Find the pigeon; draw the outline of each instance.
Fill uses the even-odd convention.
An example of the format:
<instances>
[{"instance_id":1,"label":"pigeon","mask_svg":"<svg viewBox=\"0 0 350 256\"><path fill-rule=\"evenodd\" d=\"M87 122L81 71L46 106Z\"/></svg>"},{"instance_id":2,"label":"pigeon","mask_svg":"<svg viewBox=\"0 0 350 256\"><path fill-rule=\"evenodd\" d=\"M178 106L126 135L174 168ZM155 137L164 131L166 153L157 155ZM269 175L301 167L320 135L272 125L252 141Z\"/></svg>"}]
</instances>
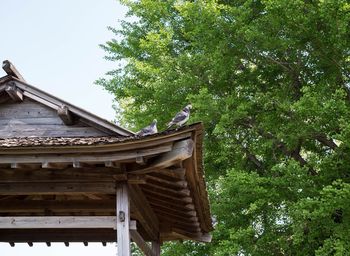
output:
<instances>
[{"instance_id":1,"label":"pigeon","mask_svg":"<svg viewBox=\"0 0 350 256\"><path fill-rule=\"evenodd\" d=\"M158 132L157 127L157 121L155 118L152 123L150 125L143 128L135 134L139 136L144 136L154 134Z\"/></svg>"},{"instance_id":2,"label":"pigeon","mask_svg":"<svg viewBox=\"0 0 350 256\"><path fill-rule=\"evenodd\" d=\"M183 125L188 121L190 114L190 109L193 107L191 106L193 105L189 104L187 106L183 108L180 112L178 112L175 116L167 125L167 127L168 129L174 125L178 126L179 127Z\"/></svg>"}]
</instances>

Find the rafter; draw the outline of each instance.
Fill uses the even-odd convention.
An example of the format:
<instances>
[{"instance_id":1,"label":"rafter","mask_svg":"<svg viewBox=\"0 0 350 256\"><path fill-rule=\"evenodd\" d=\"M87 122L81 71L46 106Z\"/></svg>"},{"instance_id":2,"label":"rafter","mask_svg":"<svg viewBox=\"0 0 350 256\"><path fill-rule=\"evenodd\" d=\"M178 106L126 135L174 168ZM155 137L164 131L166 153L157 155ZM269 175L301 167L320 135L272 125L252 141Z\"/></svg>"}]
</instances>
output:
<instances>
[{"instance_id":1,"label":"rafter","mask_svg":"<svg viewBox=\"0 0 350 256\"><path fill-rule=\"evenodd\" d=\"M4 60L2 64L2 67L5 72L9 75L13 76L24 82L25 82L24 78L22 76L19 72L11 62L7 60Z\"/></svg>"},{"instance_id":2,"label":"rafter","mask_svg":"<svg viewBox=\"0 0 350 256\"><path fill-rule=\"evenodd\" d=\"M10 96L10 97L13 101L18 102L23 101L23 94L22 90L21 90L17 87L16 87L15 83L11 82L8 82L5 88L6 93Z\"/></svg>"}]
</instances>

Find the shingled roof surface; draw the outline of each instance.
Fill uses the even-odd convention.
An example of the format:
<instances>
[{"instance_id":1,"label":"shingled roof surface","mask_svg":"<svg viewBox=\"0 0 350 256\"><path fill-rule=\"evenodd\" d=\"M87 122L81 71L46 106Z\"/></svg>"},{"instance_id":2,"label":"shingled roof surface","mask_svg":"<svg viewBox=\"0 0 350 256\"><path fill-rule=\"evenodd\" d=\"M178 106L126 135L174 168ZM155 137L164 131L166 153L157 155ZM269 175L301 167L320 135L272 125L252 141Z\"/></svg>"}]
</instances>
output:
<instances>
[{"instance_id":1,"label":"shingled roof surface","mask_svg":"<svg viewBox=\"0 0 350 256\"><path fill-rule=\"evenodd\" d=\"M184 126L179 129L168 130L152 135L144 137L136 136L123 137L121 136L112 136L90 137L33 137L35 136L29 137L1 138L0 139L0 148L32 147L41 146L45 147L56 146L78 146L101 145L114 144L116 143L134 141L139 140L143 138L149 138L158 137L164 135L168 135L184 130L186 130L198 124L196 123L188 126Z\"/></svg>"}]
</instances>

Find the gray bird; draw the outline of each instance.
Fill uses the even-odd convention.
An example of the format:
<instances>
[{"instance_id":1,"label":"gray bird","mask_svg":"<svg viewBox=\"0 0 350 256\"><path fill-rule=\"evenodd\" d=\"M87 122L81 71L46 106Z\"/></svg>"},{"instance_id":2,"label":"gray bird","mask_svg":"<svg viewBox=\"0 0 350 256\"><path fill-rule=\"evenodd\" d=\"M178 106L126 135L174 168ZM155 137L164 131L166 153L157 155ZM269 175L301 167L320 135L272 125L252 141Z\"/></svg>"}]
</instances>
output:
<instances>
[{"instance_id":1,"label":"gray bird","mask_svg":"<svg viewBox=\"0 0 350 256\"><path fill-rule=\"evenodd\" d=\"M174 125L178 126L179 127L185 124L188 120L190 116L190 110L192 107L191 103L190 105L189 103L187 106L183 108L180 112L178 112L175 116L167 125L168 129Z\"/></svg>"},{"instance_id":2,"label":"gray bird","mask_svg":"<svg viewBox=\"0 0 350 256\"><path fill-rule=\"evenodd\" d=\"M155 118L152 123L150 125L143 128L135 134L139 136L144 136L154 134L158 132L157 127L157 121Z\"/></svg>"}]
</instances>

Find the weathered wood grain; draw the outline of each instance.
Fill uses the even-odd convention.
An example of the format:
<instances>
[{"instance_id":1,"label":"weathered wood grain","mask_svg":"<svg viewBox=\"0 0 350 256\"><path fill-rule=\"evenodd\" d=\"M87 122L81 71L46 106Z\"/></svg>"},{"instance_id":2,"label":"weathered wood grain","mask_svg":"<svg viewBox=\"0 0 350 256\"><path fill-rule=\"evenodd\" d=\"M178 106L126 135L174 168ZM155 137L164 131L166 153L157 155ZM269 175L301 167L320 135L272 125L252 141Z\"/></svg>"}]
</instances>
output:
<instances>
[{"instance_id":1,"label":"weathered wood grain","mask_svg":"<svg viewBox=\"0 0 350 256\"><path fill-rule=\"evenodd\" d=\"M0 138L37 136L42 137L78 137L101 136L106 136L107 134L95 128L79 122L73 126L73 121L71 116L61 119L56 111L42 104L33 101L29 99L24 99L24 101L20 103L4 103L0 105ZM64 116L62 112L61 114L62 118ZM67 124L71 124L68 127Z\"/></svg>"},{"instance_id":2,"label":"weathered wood grain","mask_svg":"<svg viewBox=\"0 0 350 256\"><path fill-rule=\"evenodd\" d=\"M130 234L129 230L130 214L130 205L129 198L128 187L127 183L117 183L116 200L117 200L116 205L116 210L117 216L116 220L117 228L117 237L118 255L130 256Z\"/></svg>"},{"instance_id":3,"label":"weathered wood grain","mask_svg":"<svg viewBox=\"0 0 350 256\"><path fill-rule=\"evenodd\" d=\"M156 239L159 235L159 222L157 217L144 194L142 192L138 185L129 185L129 190L131 201L132 206L135 210L137 216L140 223L147 233L152 240Z\"/></svg>"},{"instance_id":4,"label":"weathered wood grain","mask_svg":"<svg viewBox=\"0 0 350 256\"><path fill-rule=\"evenodd\" d=\"M97 116L77 107L57 98L34 87L28 84L21 82L23 81L15 80L16 86L23 90L25 96L35 100L45 105L50 107L56 111L59 106L63 105L67 105L72 113L78 116L83 120L87 122L89 126L91 126L95 128L111 135L116 135L129 136L133 134L133 133L121 127L115 125L108 121L98 117Z\"/></svg>"},{"instance_id":5,"label":"weathered wood grain","mask_svg":"<svg viewBox=\"0 0 350 256\"><path fill-rule=\"evenodd\" d=\"M147 244L143 238L138 232L137 230L130 230L130 235L133 241L134 241L144 254L146 256L156 256L156 255L149 245Z\"/></svg>"},{"instance_id":6,"label":"weathered wood grain","mask_svg":"<svg viewBox=\"0 0 350 256\"><path fill-rule=\"evenodd\" d=\"M116 201L111 199L107 200L63 200L21 200L17 199L15 200L0 200L0 213L44 213L48 210L54 213L64 213L87 212L101 213L106 212L114 212L116 208Z\"/></svg>"},{"instance_id":7,"label":"weathered wood grain","mask_svg":"<svg viewBox=\"0 0 350 256\"><path fill-rule=\"evenodd\" d=\"M116 229L116 216L77 216L73 217L67 216L46 216L24 217L20 217L14 216L12 217L0 217L0 229L27 229L50 228L106 228L111 228Z\"/></svg>"},{"instance_id":8,"label":"weathered wood grain","mask_svg":"<svg viewBox=\"0 0 350 256\"><path fill-rule=\"evenodd\" d=\"M72 114L71 113L66 105L59 107L57 111L58 115L66 125L72 125L74 121L73 118Z\"/></svg>"},{"instance_id":9,"label":"weathered wood grain","mask_svg":"<svg viewBox=\"0 0 350 256\"><path fill-rule=\"evenodd\" d=\"M13 64L8 60L4 60L2 64L2 68L7 74L15 77L24 82L25 82L25 79L23 77Z\"/></svg>"},{"instance_id":10,"label":"weathered wood grain","mask_svg":"<svg viewBox=\"0 0 350 256\"><path fill-rule=\"evenodd\" d=\"M160 242L158 241L152 241L151 246L152 246L152 250L154 254L154 256L160 256L161 249L160 246Z\"/></svg>"},{"instance_id":11,"label":"weathered wood grain","mask_svg":"<svg viewBox=\"0 0 350 256\"><path fill-rule=\"evenodd\" d=\"M23 92L18 88L17 88L13 82L9 82L6 86L5 90L13 101L18 102L24 101L23 100Z\"/></svg>"},{"instance_id":12,"label":"weathered wood grain","mask_svg":"<svg viewBox=\"0 0 350 256\"><path fill-rule=\"evenodd\" d=\"M158 170L166 168L172 165L177 162L182 161L191 157L192 155L193 149L194 147L193 140L189 139L187 139L174 143L174 145L172 151L159 156L154 161L151 165L145 168L140 169L131 171L132 172L136 174L144 174L152 172L155 170Z\"/></svg>"},{"instance_id":13,"label":"weathered wood grain","mask_svg":"<svg viewBox=\"0 0 350 256\"><path fill-rule=\"evenodd\" d=\"M64 194L71 193L69 194L80 193L103 193L112 194L116 191L114 182L50 182L34 182L28 183L24 182L20 183L18 182L16 183L0 183L0 195L42 195L44 194L49 195Z\"/></svg>"},{"instance_id":14,"label":"weathered wood grain","mask_svg":"<svg viewBox=\"0 0 350 256\"><path fill-rule=\"evenodd\" d=\"M114 161L131 160L135 159L140 156L150 156L152 155L170 151L171 149L171 145L160 145L162 146L152 148L142 149L135 151L129 151L112 153L96 154L91 153L87 154L40 154L6 155L2 155L0 159L0 164L23 163L34 163L43 163L47 162L54 163L65 163L72 164L73 162L90 163L94 164L97 163L104 163L107 161Z\"/></svg>"}]
</instances>

